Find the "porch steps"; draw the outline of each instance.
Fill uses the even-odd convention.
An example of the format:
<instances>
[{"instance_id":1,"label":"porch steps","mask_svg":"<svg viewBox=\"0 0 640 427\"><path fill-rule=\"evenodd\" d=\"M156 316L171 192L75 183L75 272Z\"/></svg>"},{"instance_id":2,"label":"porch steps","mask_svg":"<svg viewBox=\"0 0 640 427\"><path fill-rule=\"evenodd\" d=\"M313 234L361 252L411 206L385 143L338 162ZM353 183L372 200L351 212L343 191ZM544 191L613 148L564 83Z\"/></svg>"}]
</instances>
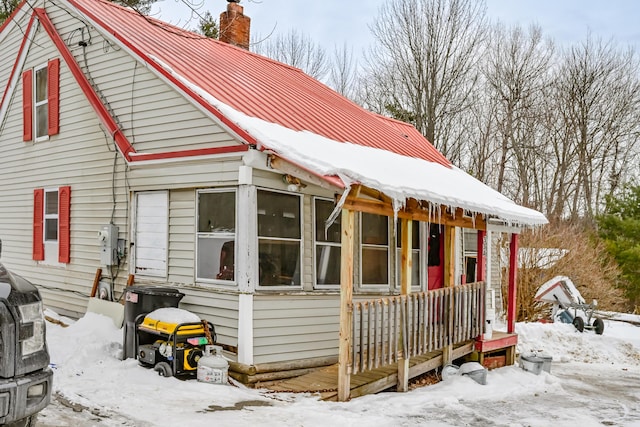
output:
<instances>
[{"instance_id":1,"label":"porch steps","mask_svg":"<svg viewBox=\"0 0 640 427\"><path fill-rule=\"evenodd\" d=\"M337 401L338 365L335 364L298 377L289 379L265 386L272 391L286 393L314 393L319 395L321 400L330 401ZM377 393L397 385L397 365L393 364L351 376L351 388L350 392L351 398ZM442 366L442 351L437 351L414 357L410 359L409 378L413 378ZM474 351L474 344L472 340L456 347L453 351L453 358L456 359L467 355Z\"/></svg>"}]
</instances>

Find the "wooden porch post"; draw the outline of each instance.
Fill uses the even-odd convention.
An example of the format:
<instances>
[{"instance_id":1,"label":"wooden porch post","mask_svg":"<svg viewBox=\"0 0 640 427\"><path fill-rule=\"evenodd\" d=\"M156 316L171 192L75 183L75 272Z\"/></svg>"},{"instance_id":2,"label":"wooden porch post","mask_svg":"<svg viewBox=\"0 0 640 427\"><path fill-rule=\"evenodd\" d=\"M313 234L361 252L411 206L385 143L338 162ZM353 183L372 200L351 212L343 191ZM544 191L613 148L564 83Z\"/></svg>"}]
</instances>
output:
<instances>
[{"instance_id":1,"label":"wooden porch post","mask_svg":"<svg viewBox=\"0 0 640 427\"><path fill-rule=\"evenodd\" d=\"M514 233L511 235L510 250L509 279L508 288L507 326L507 332L512 334L515 330L517 299L517 288L516 284L518 264L518 234Z\"/></svg>"},{"instance_id":2,"label":"wooden porch post","mask_svg":"<svg viewBox=\"0 0 640 427\"><path fill-rule=\"evenodd\" d=\"M412 268L412 221L402 217L401 225L401 295L408 295L411 288ZM398 347L402 349L403 355L398 361L398 377L397 392L408 392L409 372L409 352L408 343L409 337L405 335L409 329L407 323L408 311L408 306L406 306L405 315L401 317L400 340L402 344Z\"/></svg>"},{"instance_id":3,"label":"wooden porch post","mask_svg":"<svg viewBox=\"0 0 640 427\"><path fill-rule=\"evenodd\" d=\"M354 262L353 258L354 246L354 224L355 214L353 210L342 209L341 262L340 322L339 333L339 351L338 374L338 401L347 401L350 397L350 376L351 372L352 356L351 346L352 342L352 319L353 315L351 306L353 293L353 266Z\"/></svg>"},{"instance_id":4,"label":"wooden porch post","mask_svg":"<svg viewBox=\"0 0 640 427\"><path fill-rule=\"evenodd\" d=\"M485 273L486 267L485 263L484 246L484 240L487 233L483 230L477 230L477 248L476 271L476 282L485 281Z\"/></svg>"},{"instance_id":5,"label":"wooden porch post","mask_svg":"<svg viewBox=\"0 0 640 427\"><path fill-rule=\"evenodd\" d=\"M453 226L446 225L444 231L444 287L451 287L455 286L455 227ZM447 319L448 325L447 332L449 341L452 340L454 326L453 321L454 302L452 296L449 301L449 315ZM452 362L453 356L453 346L451 342L442 349L443 365L445 365Z\"/></svg>"}]
</instances>

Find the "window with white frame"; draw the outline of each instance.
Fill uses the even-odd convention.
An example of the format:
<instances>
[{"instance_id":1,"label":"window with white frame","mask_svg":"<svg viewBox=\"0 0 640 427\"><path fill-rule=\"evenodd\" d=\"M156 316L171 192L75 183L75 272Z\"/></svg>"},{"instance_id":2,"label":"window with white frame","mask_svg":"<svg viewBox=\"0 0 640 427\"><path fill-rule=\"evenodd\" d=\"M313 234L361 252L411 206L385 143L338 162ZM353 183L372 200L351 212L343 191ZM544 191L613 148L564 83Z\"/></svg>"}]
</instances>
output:
<instances>
[{"instance_id":1,"label":"window with white frame","mask_svg":"<svg viewBox=\"0 0 640 427\"><path fill-rule=\"evenodd\" d=\"M411 252L412 256L412 267L411 274L412 272L411 285L413 287L419 287L421 283L421 256L420 233L420 222L416 221L412 221L412 234L411 238L412 242L412 248ZM396 244L396 279L398 284L400 284L401 278L401 230L401 221L397 221Z\"/></svg>"},{"instance_id":2,"label":"window with white frame","mask_svg":"<svg viewBox=\"0 0 640 427\"><path fill-rule=\"evenodd\" d=\"M388 285L389 281L389 217L366 213L361 213L361 279L363 285Z\"/></svg>"},{"instance_id":3,"label":"window with white frame","mask_svg":"<svg viewBox=\"0 0 640 427\"><path fill-rule=\"evenodd\" d=\"M236 230L236 190L223 189L225 190L206 190L198 191L197 252L196 274L197 280L231 283L235 281L235 252Z\"/></svg>"},{"instance_id":4,"label":"window with white frame","mask_svg":"<svg viewBox=\"0 0 640 427\"><path fill-rule=\"evenodd\" d=\"M262 190L257 191L257 206L259 282L259 286L271 287L276 286L299 286L301 282L301 249L302 245L301 232L301 196Z\"/></svg>"},{"instance_id":5,"label":"window with white frame","mask_svg":"<svg viewBox=\"0 0 640 427\"><path fill-rule=\"evenodd\" d=\"M32 260L41 261L47 264L57 265L70 262L71 236L71 187L66 186L49 189L38 188L33 191L34 200L33 209L33 235Z\"/></svg>"},{"instance_id":6,"label":"window with white frame","mask_svg":"<svg viewBox=\"0 0 640 427\"><path fill-rule=\"evenodd\" d=\"M32 69L25 69L22 74L22 101L23 123L23 141L45 141L51 136L59 133L60 129L60 58L53 58L45 64Z\"/></svg>"},{"instance_id":7,"label":"window with white frame","mask_svg":"<svg viewBox=\"0 0 640 427\"><path fill-rule=\"evenodd\" d=\"M44 223L44 240L45 244L49 243L58 244L58 222L59 218L58 189L53 190L45 190Z\"/></svg>"},{"instance_id":8,"label":"window with white frame","mask_svg":"<svg viewBox=\"0 0 640 427\"><path fill-rule=\"evenodd\" d=\"M314 201L314 207L315 233L314 237L315 257L315 275L316 283L319 287L328 286L339 286L340 282L341 250L341 229L340 214L336 219L327 229L325 223L333 211L335 206L333 201L316 198Z\"/></svg>"},{"instance_id":9,"label":"window with white frame","mask_svg":"<svg viewBox=\"0 0 640 427\"><path fill-rule=\"evenodd\" d=\"M47 64L34 69L35 73L34 86L34 100L35 118L34 122L35 126L35 137L37 141L48 139L48 71Z\"/></svg>"}]
</instances>

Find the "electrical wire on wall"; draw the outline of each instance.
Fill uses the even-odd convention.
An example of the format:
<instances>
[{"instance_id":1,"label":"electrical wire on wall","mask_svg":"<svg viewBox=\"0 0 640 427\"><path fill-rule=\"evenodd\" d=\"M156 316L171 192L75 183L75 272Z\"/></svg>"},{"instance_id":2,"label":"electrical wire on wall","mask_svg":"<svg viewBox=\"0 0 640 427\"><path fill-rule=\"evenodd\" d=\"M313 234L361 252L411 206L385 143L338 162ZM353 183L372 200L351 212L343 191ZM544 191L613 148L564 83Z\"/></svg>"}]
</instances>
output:
<instances>
[{"instance_id":1,"label":"electrical wire on wall","mask_svg":"<svg viewBox=\"0 0 640 427\"><path fill-rule=\"evenodd\" d=\"M61 7L52 0L47 0L56 7L66 13L82 25L69 32L64 41L71 51L75 51L74 56L80 66L90 85L115 122L118 129L123 130L122 122L112 106L94 78L89 61L97 55L104 55L121 50L99 32L80 17L73 14L65 8ZM105 137L105 143L108 151L114 154L111 171L111 211L109 217L109 224L115 226L116 220L116 210L118 203L118 159L120 155L115 139L115 131L112 135L100 124L99 126ZM116 237L117 245L115 252L114 264L105 266L109 281L110 298L114 299L114 289L121 267L126 260L127 252L126 244L120 245L121 240ZM128 213L129 205L128 164L124 161L124 186L126 208ZM133 87L135 83L138 62L134 60L131 95L131 127L133 123ZM102 42L101 50L91 49L94 42L93 30L97 32ZM124 220L128 228L128 214L124 214Z\"/></svg>"}]
</instances>

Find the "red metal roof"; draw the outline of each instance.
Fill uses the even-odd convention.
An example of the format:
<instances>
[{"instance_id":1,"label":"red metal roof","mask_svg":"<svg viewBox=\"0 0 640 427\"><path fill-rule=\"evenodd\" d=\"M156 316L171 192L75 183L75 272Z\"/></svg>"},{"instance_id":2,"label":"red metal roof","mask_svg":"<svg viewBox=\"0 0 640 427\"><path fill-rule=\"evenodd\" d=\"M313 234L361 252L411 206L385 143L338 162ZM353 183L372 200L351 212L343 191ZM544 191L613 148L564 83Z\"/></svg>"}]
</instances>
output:
<instances>
[{"instance_id":1,"label":"red metal roof","mask_svg":"<svg viewBox=\"0 0 640 427\"><path fill-rule=\"evenodd\" d=\"M402 155L419 158L449 166L450 162L410 125L376 115L364 109L298 69L213 39L207 38L149 17L144 17L133 11L104 0L68 0L89 18L149 63L156 65L152 57L156 57L185 79L207 92L220 101L245 114L298 131L306 130L340 142L348 142L391 151ZM182 87L180 82L167 71L158 66L159 71ZM200 98L191 91L186 92L195 98ZM203 105L203 99L195 100Z\"/></svg>"}]
</instances>

